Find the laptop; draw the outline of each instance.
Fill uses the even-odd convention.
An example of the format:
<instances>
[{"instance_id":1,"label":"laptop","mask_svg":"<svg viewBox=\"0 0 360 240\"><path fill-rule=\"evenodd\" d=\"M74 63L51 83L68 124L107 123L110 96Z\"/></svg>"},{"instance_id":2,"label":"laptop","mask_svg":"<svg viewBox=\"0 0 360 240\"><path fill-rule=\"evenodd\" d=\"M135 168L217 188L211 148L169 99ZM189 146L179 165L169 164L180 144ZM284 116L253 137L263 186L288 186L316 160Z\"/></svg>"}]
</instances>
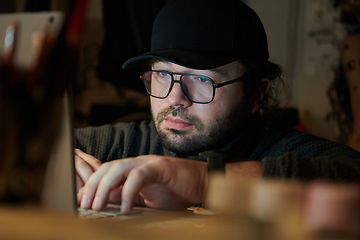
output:
<instances>
[{"instance_id":1,"label":"laptop","mask_svg":"<svg viewBox=\"0 0 360 240\"><path fill-rule=\"evenodd\" d=\"M76 176L74 160L74 156L72 118L72 105L69 99L69 92L65 92L62 103L62 117L60 130L55 144L53 148L48 167L44 186L43 199L43 206L54 211L69 212L73 212L82 219L125 220L148 216L153 216L166 213L166 211L156 209L141 207L135 207L128 216L120 213L121 206L114 203L109 203L106 209L101 212L87 209L82 209L77 206L76 193Z\"/></svg>"},{"instance_id":2,"label":"laptop","mask_svg":"<svg viewBox=\"0 0 360 240\"><path fill-rule=\"evenodd\" d=\"M58 97L54 98L52 94L61 94L51 78L44 78L50 74L38 71L37 61L42 57L39 53L44 39L44 29L48 29L55 35L60 32L64 22L64 15L60 12L42 12L38 13L26 13L0 14L0 59L7 58L7 64L1 61L0 96L0 109L1 113L0 124L0 147L2 154L0 165L0 202L17 203L27 202L32 204L39 201L41 196L43 177L48 161L51 146L55 140L53 134L57 133L57 120L58 113L54 110L54 104L58 104ZM44 79L51 79L45 83Z\"/></svg>"}]
</instances>

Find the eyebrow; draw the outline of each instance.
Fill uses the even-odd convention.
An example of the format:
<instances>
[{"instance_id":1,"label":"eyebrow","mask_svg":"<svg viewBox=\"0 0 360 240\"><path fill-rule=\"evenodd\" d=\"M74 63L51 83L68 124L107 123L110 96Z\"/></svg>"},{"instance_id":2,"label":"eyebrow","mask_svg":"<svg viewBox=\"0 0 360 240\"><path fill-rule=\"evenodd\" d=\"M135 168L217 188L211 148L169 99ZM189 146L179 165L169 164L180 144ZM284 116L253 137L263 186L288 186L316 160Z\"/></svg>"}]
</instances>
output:
<instances>
[{"instance_id":1,"label":"eyebrow","mask_svg":"<svg viewBox=\"0 0 360 240\"><path fill-rule=\"evenodd\" d=\"M227 71L223 69L218 67L219 68L207 69L205 70L216 74L221 76L228 75L228 71ZM151 59L154 61L151 61L151 67L152 67L157 63L161 62L165 63L168 62L160 59Z\"/></svg>"},{"instance_id":2,"label":"eyebrow","mask_svg":"<svg viewBox=\"0 0 360 240\"><path fill-rule=\"evenodd\" d=\"M208 69L208 71L223 75L225 75L229 72L225 70L220 68L215 68L213 69Z\"/></svg>"},{"instance_id":3,"label":"eyebrow","mask_svg":"<svg viewBox=\"0 0 360 240\"><path fill-rule=\"evenodd\" d=\"M218 75L220 77L225 77L229 75L229 72L227 70L220 68L212 68L214 69L209 69L206 71L210 71L208 72Z\"/></svg>"}]
</instances>

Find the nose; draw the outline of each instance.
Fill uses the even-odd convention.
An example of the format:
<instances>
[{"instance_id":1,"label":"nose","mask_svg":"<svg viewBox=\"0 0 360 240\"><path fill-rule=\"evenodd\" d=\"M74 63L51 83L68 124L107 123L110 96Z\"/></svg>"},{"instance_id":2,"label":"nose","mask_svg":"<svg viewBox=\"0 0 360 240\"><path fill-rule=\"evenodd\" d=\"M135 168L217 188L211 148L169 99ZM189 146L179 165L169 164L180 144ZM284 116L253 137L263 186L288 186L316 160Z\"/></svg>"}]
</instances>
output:
<instances>
[{"instance_id":1,"label":"nose","mask_svg":"<svg viewBox=\"0 0 360 240\"><path fill-rule=\"evenodd\" d=\"M186 108L192 105L192 102L187 98L183 92L183 91L179 82L175 82L171 91L167 98L168 103L172 106L181 106L185 108Z\"/></svg>"}]
</instances>

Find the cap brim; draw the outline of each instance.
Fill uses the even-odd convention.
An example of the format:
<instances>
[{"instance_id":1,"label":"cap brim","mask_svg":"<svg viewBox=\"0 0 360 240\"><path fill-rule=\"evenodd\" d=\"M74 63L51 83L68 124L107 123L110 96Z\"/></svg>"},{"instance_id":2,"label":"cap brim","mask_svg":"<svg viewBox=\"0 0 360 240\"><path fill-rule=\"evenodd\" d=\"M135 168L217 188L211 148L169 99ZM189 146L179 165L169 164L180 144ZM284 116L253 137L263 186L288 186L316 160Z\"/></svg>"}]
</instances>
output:
<instances>
[{"instance_id":1,"label":"cap brim","mask_svg":"<svg viewBox=\"0 0 360 240\"><path fill-rule=\"evenodd\" d=\"M212 53L193 50L171 49L161 50L149 52L132 58L126 61L122 66L123 69L126 70L142 66L144 64L150 59L157 59L174 63L188 68L195 69L203 70L216 68L236 60L238 59L238 57L221 54L212 52Z\"/></svg>"}]
</instances>

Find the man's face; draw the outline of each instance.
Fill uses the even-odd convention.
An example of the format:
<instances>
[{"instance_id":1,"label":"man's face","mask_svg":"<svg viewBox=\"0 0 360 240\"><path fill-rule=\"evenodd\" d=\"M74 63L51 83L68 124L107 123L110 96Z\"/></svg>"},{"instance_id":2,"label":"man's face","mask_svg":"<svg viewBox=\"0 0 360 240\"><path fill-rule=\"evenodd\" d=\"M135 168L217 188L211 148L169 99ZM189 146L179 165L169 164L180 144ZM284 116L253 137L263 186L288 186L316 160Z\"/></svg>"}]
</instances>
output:
<instances>
[{"instance_id":1,"label":"man's face","mask_svg":"<svg viewBox=\"0 0 360 240\"><path fill-rule=\"evenodd\" d=\"M200 104L191 102L184 94L179 83L175 83L168 97L164 99L159 99L151 97L151 103L152 113L157 130L165 148L176 153L181 156L187 156L194 155L202 151L220 149L238 133L245 118L248 113L244 100L241 82L236 82L216 89L214 100L207 104ZM243 75L242 64L236 61L212 70L196 70L184 67L168 62L156 62L152 67L153 70L163 70L171 72L202 75L211 78L216 83L220 83L235 79ZM175 80L179 80L180 75L174 75Z\"/></svg>"}]
</instances>

